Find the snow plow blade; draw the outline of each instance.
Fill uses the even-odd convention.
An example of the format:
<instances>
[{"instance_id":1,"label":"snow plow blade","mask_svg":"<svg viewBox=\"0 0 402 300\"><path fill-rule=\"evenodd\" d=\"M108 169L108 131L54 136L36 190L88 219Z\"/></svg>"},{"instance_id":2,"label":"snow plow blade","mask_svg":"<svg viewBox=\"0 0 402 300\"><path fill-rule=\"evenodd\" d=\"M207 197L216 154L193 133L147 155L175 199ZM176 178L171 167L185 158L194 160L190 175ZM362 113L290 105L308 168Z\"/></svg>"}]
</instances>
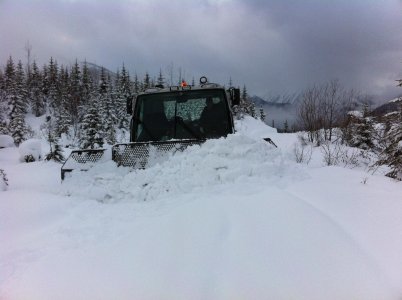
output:
<instances>
[{"instance_id":1,"label":"snow plow blade","mask_svg":"<svg viewBox=\"0 0 402 300\"><path fill-rule=\"evenodd\" d=\"M96 163L100 161L104 154L105 149L95 149L91 150L73 150L70 155L64 163L61 169L61 179L64 180L66 173L72 172L74 170L86 171L90 168Z\"/></svg>"},{"instance_id":2,"label":"snow plow blade","mask_svg":"<svg viewBox=\"0 0 402 300\"><path fill-rule=\"evenodd\" d=\"M138 142L117 144L112 147L112 158L118 166L131 167L138 169L143 169L148 167L150 163L160 160L167 154L171 153L173 154L178 151L182 151L189 146L202 144L205 140L180 140L176 141L147 142Z\"/></svg>"},{"instance_id":3,"label":"snow plow blade","mask_svg":"<svg viewBox=\"0 0 402 300\"><path fill-rule=\"evenodd\" d=\"M178 151L182 151L189 146L199 145L206 141L195 139L193 140L161 141L162 142L138 142L117 144L112 147L112 159L118 166L129 167L136 169L144 169L155 163L156 163L165 159L166 155L173 154ZM71 172L74 170L87 171L97 163L104 161L105 149L99 149L95 150L73 150L61 169L61 179L64 180L67 173Z\"/></svg>"}]
</instances>

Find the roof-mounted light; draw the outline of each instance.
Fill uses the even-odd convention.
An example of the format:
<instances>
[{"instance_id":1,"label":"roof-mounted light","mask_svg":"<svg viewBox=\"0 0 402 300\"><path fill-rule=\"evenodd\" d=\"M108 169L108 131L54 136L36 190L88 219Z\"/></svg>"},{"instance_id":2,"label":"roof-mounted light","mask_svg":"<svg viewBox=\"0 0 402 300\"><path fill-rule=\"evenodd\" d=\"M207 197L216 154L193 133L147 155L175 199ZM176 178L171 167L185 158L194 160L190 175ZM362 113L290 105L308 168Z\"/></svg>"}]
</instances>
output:
<instances>
[{"instance_id":1,"label":"roof-mounted light","mask_svg":"<svg viewBox=\"0 0 402 300\"><path fill-rule=\"evenodd\" d=\"M199 79L201 85L208 83L208 80L206 76L204 76L200 77L200 81Z\"/></svg>"}]
</instances>

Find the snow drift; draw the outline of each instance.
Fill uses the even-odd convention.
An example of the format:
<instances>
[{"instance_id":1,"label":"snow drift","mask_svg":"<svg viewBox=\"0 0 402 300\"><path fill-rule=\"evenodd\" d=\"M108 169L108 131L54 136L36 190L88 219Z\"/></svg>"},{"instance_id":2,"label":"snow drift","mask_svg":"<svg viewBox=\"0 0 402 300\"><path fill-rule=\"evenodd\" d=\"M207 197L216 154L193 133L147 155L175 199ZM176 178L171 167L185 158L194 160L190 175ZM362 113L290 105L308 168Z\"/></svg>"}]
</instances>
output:
<instances>
[{"instance_id":1,"label":"snow drift","mask_svg":"<svg viewBox=\"0 0 402 300\"><path fill-rule=\"evenodd\" d=\"M204 145L191 147L165 161L156 161L150 169L133 171L116 167L110 162L105 162L84 173L76 174L61 184L59 180L60 166L53 163L37 162L30 164L20 164L14 147L0 150L0 160L10 178L10 188L0 194L0 236L4 246L0 247L0 299L297 299L397 299L401 297L402 264L399 258L402 250L401 186L381 176L372 176L358 170L298 165L285 149L273 147L260 139L268 133L279 145L293 145L296 135L279 135L260 122L246 119L238 127L240 132L225 139L207 141ZM362 176L370 176L365 184L360 183Z\"/></svg>"}]
</instances>

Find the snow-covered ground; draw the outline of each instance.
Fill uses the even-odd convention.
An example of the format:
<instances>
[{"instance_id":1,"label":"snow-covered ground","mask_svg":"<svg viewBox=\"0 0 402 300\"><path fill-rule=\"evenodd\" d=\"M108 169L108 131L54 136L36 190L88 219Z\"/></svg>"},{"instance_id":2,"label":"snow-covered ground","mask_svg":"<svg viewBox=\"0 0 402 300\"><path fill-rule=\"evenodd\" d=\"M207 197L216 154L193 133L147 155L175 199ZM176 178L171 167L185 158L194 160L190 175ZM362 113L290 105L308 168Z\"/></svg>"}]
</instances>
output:
<instances>
[{"instance_id":1,"label":"snow-covered ground","mask_svg":"<svg viewBox=\"0 0 402 300\"><path fill-rule=\"evenodd\" d=\"M83 174L76 174L60 183L60 165L52 162L21 163L17 147L0 149L0 169L4 169L9 180L8 190L0 193L0 299L402 299L402 184L378 174L370 174L358 168L325 167L320 149L314 149L310 164L296 164L293 149L298 137L294 134L277 134L275 130L250 117L237 124L238 133L225 139L207 141L204 145L191 147L163 162L157 162L149 169L130 172L106 162ZM261 137L271 137L280 148L276 148L263 141Z\"/></svg>"}]
</instances>

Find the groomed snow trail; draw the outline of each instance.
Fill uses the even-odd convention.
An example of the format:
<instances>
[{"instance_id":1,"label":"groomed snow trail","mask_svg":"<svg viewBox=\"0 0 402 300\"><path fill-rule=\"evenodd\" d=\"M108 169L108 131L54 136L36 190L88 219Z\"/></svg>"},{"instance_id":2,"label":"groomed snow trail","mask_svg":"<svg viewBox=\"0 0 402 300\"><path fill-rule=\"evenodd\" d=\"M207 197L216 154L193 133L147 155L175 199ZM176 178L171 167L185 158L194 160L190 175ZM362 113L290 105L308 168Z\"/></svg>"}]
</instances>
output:
<instances>
[{"instance_id":1,"label":"groomed snow trail","mask_svg":"<svg viewBox=\"0 0 402 300\"><path fill-rule=\"evenodd\" d=\"M373 246L356 237L362 234L336 214L329 214L320 203L330 203L335 206L337 198L322 194L320 189L317 198L311 187L325 183L325 168L321 177L307 167L295 163L287 151L270 146L259 137L269 128L246 120L237 134L224 139L208 141L200 147L191 147L163 162L157 161L150 169L133 171L116 167L111 163L103 163L83 174L75 174L61 185L59 181L59 165L41 163L19 164L10 150L0 153L0 159L5 161L12 184L8 190L0 195L0 235L8 246L0 248L0 299L268 299L397 299L402 290L390 286L382 264L377 263L382 258L367 248ZM338 186L336 197L341 197L345 206L357 196ZM341 186L356 176L346 170L338 179ZM369 184L366 191L361 189L357 197L363 198L371 192ZM252 128L255 136L243 134ZM36 172L30 184L29 172ZM308 183L308 191L303 189L303 182ZM401 206L395 205L394 211L402 210ZM401 274L396 271L393 280Z\"/></svg>"}]
</instances>

